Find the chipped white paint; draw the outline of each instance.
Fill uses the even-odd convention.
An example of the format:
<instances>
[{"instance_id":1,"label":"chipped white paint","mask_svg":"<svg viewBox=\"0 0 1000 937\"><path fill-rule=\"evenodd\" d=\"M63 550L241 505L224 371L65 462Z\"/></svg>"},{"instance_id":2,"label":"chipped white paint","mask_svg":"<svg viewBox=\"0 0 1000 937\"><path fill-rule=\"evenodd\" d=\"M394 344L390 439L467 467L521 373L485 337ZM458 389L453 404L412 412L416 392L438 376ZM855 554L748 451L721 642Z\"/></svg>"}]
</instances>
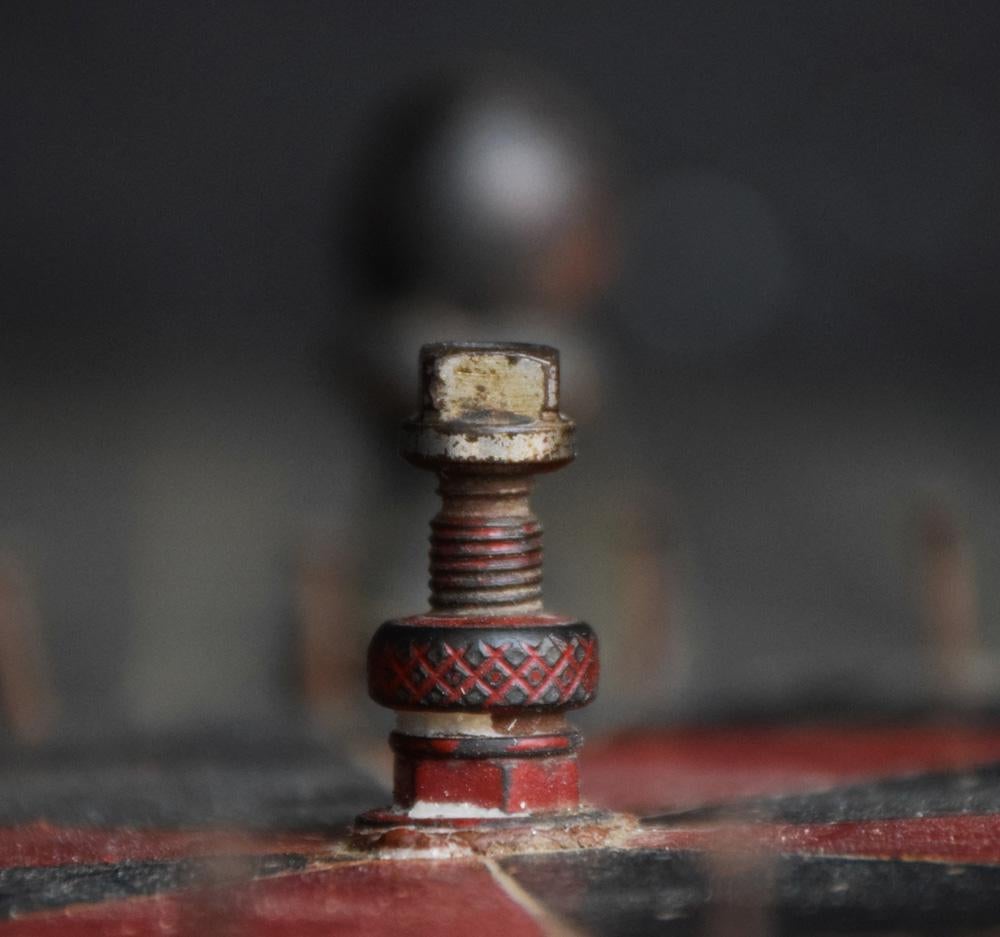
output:
<instances>
[{"instance_id":1,"label":"chipped white paint","mask_svg":"<svg viewBox=\"0 0 1000 937\"><path fill-rule=\"evenodd\" d=\"M396 860L427 860L461 858L470 856L475 854L469 848L457 844L453 845L415 848L394 848L379 850L379 854L381 858Z\"/></svg>"},{"instance_id":2,"label":"chipped white paint","mask_svg":"<svg viewBox=\"0 0 1000 937\"><path fill-rule=\"evenodd\" d=\"M548 424L500 429L493 427L487 432L476 430L463 426L458 427L432 424L411 424L404 428L403 450L425 457L460 462L495 463L502 464L550 462L568 460L573 457L573 423L561 418Z\"/></svg>"},{"instance_id":3,"label":"chipped white paint","mask_svg":"<svg viewBox=\"0 0 1000 937\"><path fill-rule=\"evenodd\" d=\"M458 736L483 737L505 737L505 733L496 731L493 726L493 717L487 713L429 713L399 711L397 715L396 724L397 731L407 735L425 737Z\"/></svg>"},{"instance_id":4,"label":"chipped white paint","mask_svg":"<svg viewBox=\"0 0 1000 937\"><path fill-rule=\"evenodd\" d=\"M539 418L546 404L548 382L546 370L554 366L535 358L498 351L470 351L448 354L435 362L429 396L442 421L468 421L503 422L505 417L533 420Z\"/></svg>"},{"instance_id":5,"label":"chipped white paint","mask_svg":"<svg viewBox=\"0 0 1000 937\"><path fill-rule=\"evenodd\" d=\"M406 816L415 820L438 819L500 819L527 815L507 813L498 808L487 808L472 803L460 802L445 803L441 802L418 802L406 811Z\"/></svg>"},{"instance_id":6,"label":"chipped white paint","mask_svg":"<svg viewBox=\"0 0 1000 937\"><path fill-rule=\"evenodd\" d=\"M567 461L573 457L573 423L559 413L559 354L553 349L531 344L445 344L425 347L423 356L421 413L404 427L403 452L426 459L481 464L528 464Z\"/></svg>"}]
</instances>

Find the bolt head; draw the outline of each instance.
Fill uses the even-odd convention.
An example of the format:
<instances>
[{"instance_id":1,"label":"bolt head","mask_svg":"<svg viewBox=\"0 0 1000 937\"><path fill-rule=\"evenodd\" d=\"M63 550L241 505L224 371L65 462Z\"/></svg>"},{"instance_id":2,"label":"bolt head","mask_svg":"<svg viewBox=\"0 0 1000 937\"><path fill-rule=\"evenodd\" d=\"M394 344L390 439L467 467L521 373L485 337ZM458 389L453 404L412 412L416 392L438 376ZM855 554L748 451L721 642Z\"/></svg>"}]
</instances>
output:
<instances>
[{"instance_id":1,"label":"bolt head","mask_svg":"<svg viewBox=\"0 0 1000 937\"><path fill-rule=\"evenodd\" d=\"M547 346L517 343L439 343L422 347L420 359L421 381L420 412L404 425L403 454L417 463L554 466L572 459L573 423L559 412L559 351Z\"/></svg>"}]
</instances>

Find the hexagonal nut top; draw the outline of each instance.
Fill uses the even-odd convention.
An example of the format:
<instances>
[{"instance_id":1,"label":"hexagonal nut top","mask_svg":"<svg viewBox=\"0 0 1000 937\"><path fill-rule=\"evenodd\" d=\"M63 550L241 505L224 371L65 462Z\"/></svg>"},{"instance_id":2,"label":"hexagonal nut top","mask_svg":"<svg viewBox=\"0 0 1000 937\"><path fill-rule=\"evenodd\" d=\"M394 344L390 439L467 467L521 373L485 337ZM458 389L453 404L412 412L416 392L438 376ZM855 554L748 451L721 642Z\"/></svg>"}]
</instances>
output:
<instances>
[{"instance_id":1,"label":"hexagonal nut top","mask_svg":"<svg viewBox=\"0 0 1000 937\"><path fill-rule=\"evenodd\" d=\"M559 412L559 354L553 347L520 343L440 343L422 347L420 357L421 389L419 414L404 424L402 452L408 458L420 464L464 463L489 465L518 464L555 465L573 458L573 423Z\"/></svg>"}]
</instances>

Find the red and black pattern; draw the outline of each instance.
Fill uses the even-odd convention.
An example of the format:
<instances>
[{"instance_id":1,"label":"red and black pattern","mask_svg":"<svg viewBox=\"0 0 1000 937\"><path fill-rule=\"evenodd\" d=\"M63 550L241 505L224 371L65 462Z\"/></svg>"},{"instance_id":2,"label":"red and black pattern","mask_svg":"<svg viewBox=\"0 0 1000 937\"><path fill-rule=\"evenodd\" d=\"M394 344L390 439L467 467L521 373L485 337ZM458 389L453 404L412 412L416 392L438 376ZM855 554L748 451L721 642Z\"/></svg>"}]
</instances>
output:
<instances>
[{"instance_id":1,"label":"red and black pattern","mask_svg":"<svg viewBox=\"0 0 1000 937\"><path fill-rule=\"evenodd\" d=\"M149 756L113 760L36 758L7 764L0 785L0 937L234 934L264 937L327 935L459 937L473 924L477 937L566 933L581 935L841 935L908 934L970 937L1000 929L1000 729L925 726L885 728L730 728L647 732L584 748L582 773L598 806L621 810L657 793L644 821L609 847L522 852L497 858L380 858L344 852L344 820L362 804L380 797L345 760L321 749L268 745L228 753L206 744L211 757Z\"/></svg>"},{"instance_id":2,"label":"red and black pattern","mask_svg":"<svg viewBox=\"0 0 1000 937\"><path fill-rule=\"evenodd\" d=\"M596 636L586 623L553 621L541 626L497 627L494 623L472 628L464 619L461 627L420 626L405 620L386 622L376 633L369 648L368 667L369 691L374 700L390 708L485 712L500 709L558 711L586 705L596 696L599 669Z\"/></svg>"}]
</instances>

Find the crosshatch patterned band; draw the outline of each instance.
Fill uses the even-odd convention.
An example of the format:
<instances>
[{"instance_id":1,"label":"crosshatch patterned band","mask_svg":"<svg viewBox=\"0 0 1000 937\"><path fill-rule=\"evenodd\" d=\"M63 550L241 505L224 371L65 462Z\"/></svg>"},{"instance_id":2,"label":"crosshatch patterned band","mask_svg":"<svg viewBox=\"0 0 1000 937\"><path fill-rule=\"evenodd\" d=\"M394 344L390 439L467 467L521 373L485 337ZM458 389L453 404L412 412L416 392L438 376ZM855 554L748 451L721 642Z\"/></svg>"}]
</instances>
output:
<instances>
[{"instance_id":1,"label":"crosshatch patterned band","mask_svg":"<svg viewBox=\"0 0 1000 937\"><path fill-rule=\"evenodd\" d=\"M443 628L420 627L393 621L383 624L370 644L368 660L369 693L375 701L395 709L483 712L502 709L527 709L537 711L555 711L587 705L596 695L599 670L597 638L589 626L581 623L512 628Z\"/></svg>"}]
</instances>

